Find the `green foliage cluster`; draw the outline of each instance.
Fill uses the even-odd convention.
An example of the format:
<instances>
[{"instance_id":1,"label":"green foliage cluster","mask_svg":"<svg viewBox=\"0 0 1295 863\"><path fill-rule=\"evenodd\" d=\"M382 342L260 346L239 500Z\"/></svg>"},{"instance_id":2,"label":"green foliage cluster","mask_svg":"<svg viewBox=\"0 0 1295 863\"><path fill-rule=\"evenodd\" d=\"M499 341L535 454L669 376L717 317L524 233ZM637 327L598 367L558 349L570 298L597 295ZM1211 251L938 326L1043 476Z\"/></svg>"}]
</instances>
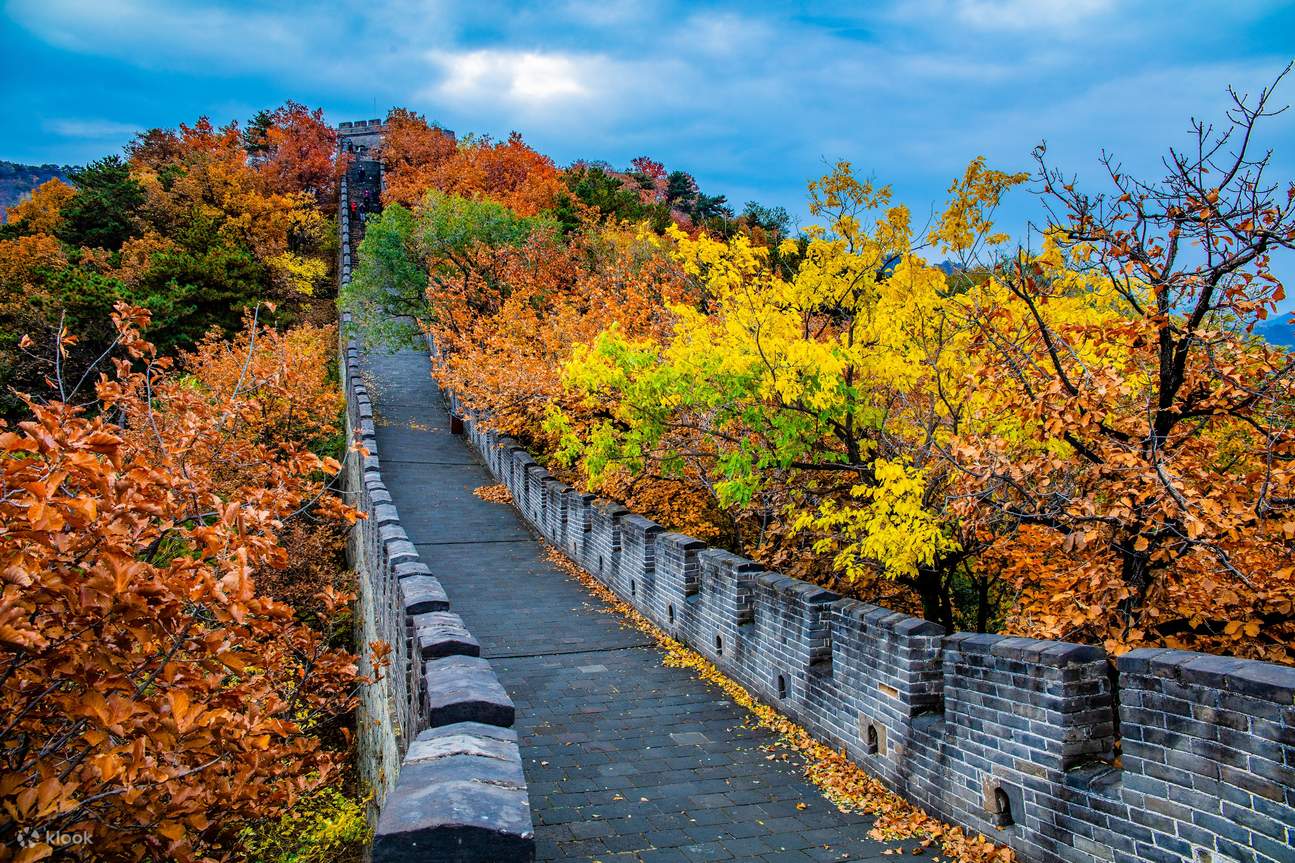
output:
<instances>
[{"instance_id":1,"label":"green foliage cluster","mask_svg":"<svg viewBox=\"0 0 1295 863\"><path fill-rule=\"evenodd\" d=\"M251 863L347 863L361 859L363 850L370 840L372 829L367 822L365 801L352 798L334 787L326 786L317 792L298 801L291 811L277 820L246 831L239 837L243 859Z\"/></svg>"},{"instance_id":2,"label":"green foliage cluster","mask_svg":"<svg viewBox=\"0 0 1295 863\"><path fill-rule=\"evenodd\" d=\"M57 233L58 238L72 247L101 248L118 252L125 242L141 233L137 218L145 199L144 189L131 176L129 164L115 154L74 170L70 176L77 193L61 208L62 223Z\"/></svg>"},{"instance_id":3,"label":"green foliage cluster","mask_svg":"<svg viewBox=\"0 0 1295 863\"><path fill-rule=\"evenodd\" d=\"M454 290L480 277L489 282L492 276L487 267L491 256L482 252L508 245L520 246L536 233L558 231L558 225L546 217L521 217L505 206L486 199L476 200L431 190L414 211L393 203L367 221L350 284L342 289L339 299L340 308L351 313L356 330L372 343L407 344L418 332L413 319L429 320L433 313L425 293L430 282Z\"/></svg>"},{"instance_id":4,"label":"green foliage cluster","mask_svg":"<svg viewBox=\"0 0 1295 863\"><path fill-rule=\"evenodd\" d=\"M638 189L630 185L600 166L579 164L567 169L561 178L567 190L560 194L555 209L555 217L565 233L571 233L581 225L580 206L597 208L604 221L646 222L660 234L671 222L669 203L664 202L644 203Z\"/></svg>"},{"instance_id":5,"label":"green foliage cluster","mask_svg":"<svg viewBox=\"0 0 1295 863\"><path fill-rule=\"evenodd\" d=\"M791 217L783 207L768 207L749 200L740 214L735 214L725 195L711 195L701 191L690 174L677 170L665 175L662 188L658 188L656 178L637 169L622 173L613 171L603 163L580 163L568 167L561 176L565 189L559 194L552 216L568 236L582 225L582 212L591 208L597 211L601 222L625 222L647 225L658 234L663 234L679 212L713 234L730 238L740 233L762 232L764 244L775 245L791 231Z\"/></svg>"}]
</instances>

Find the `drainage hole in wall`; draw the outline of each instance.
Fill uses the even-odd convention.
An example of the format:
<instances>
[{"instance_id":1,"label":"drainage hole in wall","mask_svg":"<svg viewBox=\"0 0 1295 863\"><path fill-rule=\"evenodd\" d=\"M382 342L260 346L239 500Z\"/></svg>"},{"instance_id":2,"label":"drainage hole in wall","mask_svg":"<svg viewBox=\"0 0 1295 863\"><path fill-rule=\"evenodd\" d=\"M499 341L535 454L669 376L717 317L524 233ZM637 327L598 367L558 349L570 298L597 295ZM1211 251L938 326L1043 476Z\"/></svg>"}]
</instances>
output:
<instances>
[{"instance_id":1,"label":"drainage hole in wall","mask_svg":"<svg viewBox=\"0 0 1295 863\"><path fill-rule=\"evenodd\" d=\"M866 745L868 754L878 754L879 750L879 736L876 726L871 724L867 727L866 736Z\"/></svg>"},{"instance_id":2,"label":"drainage hole in wall","mask_svg":"<svg viewBox=\"0 0 1295 863\"><path fill-rule=\"evenodd\" d=\"M715 645L717 655L722 655L723 651L723 643L722 638L718 633L715 637Z\"/></svg>"},{"instance_id":3,"label":"drainage hole in wall","mask_svg":"<svg viewBox=\"0 0 1295 863\"><path fill-rule=\"evenodd\" d=\"M995 826L1000 827L1006 827L1014 824L1011 801L1007 793L1000 787L994 788L994 803L996 811L994 821Z\"/></svg>"},{"instance_id":4,"label":"drainage hole in wall","mask_svg":"<svg viewBox=\"0 0 1295 863\"><path fill-rule=\"evenodd\" d=\"M673 604L669 604L667 610L669 623L673 624L675 620L675 612Z\"/></svg>"},{"instance_id":5,"label":"drainage hole in wall","mask_svg":"<svg viewBox=\"0 0 1295 863\"><path fill-rule=\"evenodd\" d=\"M631 589L631 596L637 596L636 584L636 580L632 580L630 585Z\"/></svg>"},{"instance_id":6,"label":"drainage hole in wall","mask_svg":"<svg viewBox=\"0 0 1295 863\"><path fill-rule=\"evenodd\" d=\"M777 696L780 700L786 698L787 692L787 686L785 677L782 675L778 675L776 680L777 692Z\"/></svg>"}]
</instances>

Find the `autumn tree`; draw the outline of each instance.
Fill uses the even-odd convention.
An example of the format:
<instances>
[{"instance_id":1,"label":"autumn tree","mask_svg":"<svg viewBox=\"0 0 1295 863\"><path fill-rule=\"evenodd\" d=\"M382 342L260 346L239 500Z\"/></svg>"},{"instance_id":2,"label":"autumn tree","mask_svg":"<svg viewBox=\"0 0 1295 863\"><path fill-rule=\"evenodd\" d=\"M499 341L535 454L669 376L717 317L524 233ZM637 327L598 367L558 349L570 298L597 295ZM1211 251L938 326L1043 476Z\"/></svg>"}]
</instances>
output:
<instances>
[{"instance_id":1,"label":"autumn tree","mask_svg":"<svg viewBox=\"0 0 1295 863\"><path fill-rule=\"evenodd\" d=\"M639 156L632 160L629 175L639 188L642 202L646 204L658 203L664 200L667 186L667 174L663 164L646 156Z\"/></svg>"},{"instance_id":2,"label":"autumn tree","mask_svg":"<svg viewBox=\"0 0 1295 863\"><path fill-rule=\"evenodd\" d=\"M384 170L384 203L396 202L411 207L418 204L429 189L465 198L494 201L524 216L533 216L552 207L561 188L553 161L526 145L519 133L513 132L506 140L496 141L487 136L467 138L459 142L418 115L404 109L395 109L389 114L381 154Z\"/></svg>"},{"instance_id":3,"label":"autumn tree","mask_svg":"<svg viewBox=\"0 0 1295 863\"><path fill-rule=\"evenodd\" d=\"M249 163L243 135L234 123L219 129L204 118L174 130L153 129L140 134L126 149L127 159L108 157L72 173L73 185L47 182L13 212L14 220L0 236L0 400L6 415L16 416L26 410L9 388L44 397L52 391L46 381L59 365L64 376L78 378L116 338L108 317L117 301L150 309L153 340L164 353L191 347L214 326L227 335L239 329L244 311L267 299L277 301L279 322L330 319L336 312L325 292L335 245L331 220L319 204L331 188L333 139L320 114L291 103L266 115L264 157ZM77 335L59 351L46 349L60 340L60 331ZM20 348L26 336L34 348Z\"/></svg>"},{"instance_id":4,"label":"autumn tree","mask_svg":"<svg viewBox=\"0 0 1295 863\"><path fill-rule=\"evenodd\" d=\"M131 149L135 178L146 194L141 217L159 235L176 241L156 271L143 278L155 286L148 296L163 300L181 257L185 260L179 269L194 281L176 281L173 294L204 295L221 309L223 327L238 320L243 308L263 297L303 306L326 282L332 230L313 193L296 185L324 170L319 164L295 178L278 171L273 156L262 165L265 175L248 163L236 123L218 129L204 117L191 126L182 124L177 132L152 132L140 137ZM251 264L232 286L221 284L229 266L242 258ZM293 110L289 114L304 113L303 127L309 129L310 114ZM267 134L278 141L278 126L270 126ZM285 150L285 166L295 159Z\"/></svg>"},{"instance_id":5,"label":"autumn tree","mask_svg":"<svg viewBox=\"0 0 1295 863\"><path fill-rule=\"evenodd\" d=\"M0 659L5 669L0 695L6 720L0 732L0 859L37 860L54 850L38 841L49 832L89 833L89 844L74 849L98 859L211 859L228 855L249 827L276 819L332 781L347 761L345 719L353 706L357 681L354 657L332 645L348 596L325 589L317 625L297 621L293 609L257 593L256 572L284 567L288 554L278 538L285 525L303 516L345 518L351 512L322 491L337 463L307 448L333 421L340 397L320 361L332 348L331 330L286 337L252 325L240 345L202 344L182 377L138 335L147 313L122 305L115 318L125 359L97 382L98 409L93 415L66 402L30 403L31 419L0 431L0 519L6 540L0 547ZM19 850L17 832L33 831L38 843Z\"/></svg>"},{"instance_id":6,"label":"autumn tree","mask_svg":"<svg viewBox=\"0 0 1295 863\"><path fill-rule=\"evenodd\" d=\"M663 334L676 303L692 301L692 290L678 264L669 258L656 234L642 226L606 226L594 217L566 236L541 223L522 242L494 245L490 269L465 292L450 284L428 284L434 311L428 322L439 350L434 372L443 384L452 387L466 405L489 412L485 422L503 434L512 435L542 454L558 449L563 429L596 421L599 408L587 409L581 396L564 387L563 368L575 349L609 325L632 335ZM727 523L708 492L691 478L647 470L637 474L612 470L599 475L597 491L624 501L669 526L712 540ZM548 465L559 476L593 490L587 479L554 460ZM550 421L558 410L568 425L556 426Z\"/></svg>"},{"instance_id":7,"label":"autumn tree","mask_svg":"<svg viewBox=\"0 0 1295 863\"><path fill-rule=\"evenodd\" d=\"M8 222L23 234L38 234L55 235L62 224L61 210L75 195L74 188L61 180L55 178L45 182L32 191L30 197L14 205L8 212Z\"/></svg>"},{"instance_id":8,"label":"autumn tree","mask_svg":"<svg viewBox=\"0 0 1295 863\"><path fill-rule=\"evenodd\" d=\"M297 102L289 101L266 115L264 126L254 126L256 145L256 169L269 192L280 194L302 192L313 196L322 208L336 203L338 183L346 165L346 154L338 156L336 131L324 120L322 109L310 110Z\"/></svg>"},{"instance_id":9,"label":"autumn tree","mask_svg":"<svg viewBox=\"0 0 1295 863\"><path fill-rule=\"evenodd\" d=\"M1102 641L1115 651L1150 642L1217 650L1289 662L1295 631L1295 578L1290 564L1295 523L1292 357L1287 351L1265 344L1251 333L1285 296L1270 268L1273 252L1295 248L1295 184L1269 181L1270 154L1253 152L1256 126L1271 113L1269 87L1251 101L1238 96L1221 131L1197 121L1189 149L1169 151L1166 177L1151 182L1129 175L1111 155L1103 158L1112 191L1085 194L1037 151L1039 188L1052 206L1043 252L988 262L993 278L971 312L978 326L977 351L997 381L994 409L1013 419L1012 433L961 442L956 463L976 480L975 504L1002 512L1022 525L1016 542L1000 549L1001 563L1025 591L1014 629L1046 635ZM966 223L974 233L978 221L973 207Z\"/></svg>"},{"instance_id":10,"label":"autumn tree","mask_svg":"<svg viewBox=\"0 0 1295 863\"><path fill-rule=\"evenodd\" d=\"M410 208L418 204L427 190L435 185L434 177L444 164L455 157L457 150L455 139L438 127L429 124L423 116L402 108L393 108L387 116L380 155L384 170L384 185L383 200L387 203L396 202Z\"/></svg>"},{"instance_id":11,"label":"autumn tree","mask_svg":"<svg viewBox=\"0 0 1295 863\"><path fill-rule=\"evenodd\" d=\"M471 198L487 198L505 206L522 216L535 216L552 207L560 188L557 171L552 160L526 145L519 133L513 132L505 140L497 141L484 137L467 142L459 149L456 158L446 163L435 187L445 192Z\"/></svg>"},{"instance_id":12,"label":"autumn tree","mask_svg":"<svg viewBox=\"0 0 1295 863\"><path fill-rule=\"evenodd\" d=\"M576 348L565 379L598 419L579 428L559 412L551 422L564 431L561 457L578 461L593 480L610 467L690 473L746 526L742 548L772 566L831 581L854 592L911 590L928 616L952 626L957 611L956 595L969 577L968 563L983 546L982 524L952 516L948 508L951 475L940 454L964 422L973 422L975 390L966 382L966 332L950 319L944 275L915 254L907 209L892 202L890 188L858 180L846 162L811 186L811 212L825 223L811 230L806 248L789 241L780 252L793 263L789 277L772 265L770 251L742 233L727 241L671 230L672 254L699 285L698 305L673 307L673 325L662 339L642 339L609 327L591 343ZM971 619L985 620L986 591Z\"/></svg>"}]
</instances>

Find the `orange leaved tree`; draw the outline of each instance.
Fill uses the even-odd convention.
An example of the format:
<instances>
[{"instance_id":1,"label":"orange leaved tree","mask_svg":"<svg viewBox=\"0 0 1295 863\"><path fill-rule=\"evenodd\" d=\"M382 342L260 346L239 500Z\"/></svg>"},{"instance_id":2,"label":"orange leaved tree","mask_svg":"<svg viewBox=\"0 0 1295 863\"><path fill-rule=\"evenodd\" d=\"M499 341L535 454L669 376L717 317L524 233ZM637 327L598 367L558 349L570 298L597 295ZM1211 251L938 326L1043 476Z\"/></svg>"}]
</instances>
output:
<instances>
[{"instance_id":1,"label":"orange leaved tree","mask_svg":"<svg viewBox=\"0 0 1295 863\"><path fill-rule=\"evenodd\" d=\"M458 143L447 133L407 109L395 109L388 115L381 155L385 173L383 198L385 203L399 203L411 207L419 203L430 189L470 199L495 201L522 216L533 216L553 206L561 187L557 170L552 160L529 147L518 132L512 132L506 140L496 141L488 137L468 138Z\"/></svg>"},{"instance_id":2,"label":"orange leaved tree","mask_svg":"<svg viewBox=\"0 0 1295 863\"><path fill-rule=\"evenodd\" d=\"M219 860L230 855L240 830L285 813L301 797L330 782L346 760L346 723L358 683L354 656L329 644L350 597L328 589L322 593L316 626L299 621L292 608L259 595L253 574L286 564L280 535L302 512L344 520L353 514L324 491L338 464L307 446L330 431L338 401L321 360L333 336L328 328L286 335L251 326L235 350L209 340L198 347L182 377L138 335L148 316L121 304L114 317L125 358L98 381L96 413L62 403L28 403L32 418L0 432L0 860L35 861L56 852L96 859ZM322 415L310 402L323 395Z\"/></svg>"},{"instance_id":3,"label":"orange leaved tree","mask_svg":"<svg viewBox=\"0 0 1295 863\"><path fill-rule=\"evenodd\" d=\"M1260 340L1252 331L1285 297L1271 266L1272 253L1295 249L1295 184L1266 180L1269 155L1252 152L1255 125L1270 112L1268 88L1252 104L1236 97L1229 127L1219 134L1199 121L1188 151L1170 150L1165 178L1151 183L1128 175L1112 158L1105 158L1112 192L1087 195L1038 156L1042 191L1055 210L1044 251L1036 256L1021 255L993 266L982 302L971 308L985 378L995 380L992 409L1003 419L999 432L961 441L954 457L968 481L966 505L996 510L1021 525L1018 535L997 547L991 560L1022 593L1009 625L1014 632L1104 643L1115 653L1142 644L1159 644L1287 662L1295 661L1295 355Z\"/></svg>"}]
</instances>

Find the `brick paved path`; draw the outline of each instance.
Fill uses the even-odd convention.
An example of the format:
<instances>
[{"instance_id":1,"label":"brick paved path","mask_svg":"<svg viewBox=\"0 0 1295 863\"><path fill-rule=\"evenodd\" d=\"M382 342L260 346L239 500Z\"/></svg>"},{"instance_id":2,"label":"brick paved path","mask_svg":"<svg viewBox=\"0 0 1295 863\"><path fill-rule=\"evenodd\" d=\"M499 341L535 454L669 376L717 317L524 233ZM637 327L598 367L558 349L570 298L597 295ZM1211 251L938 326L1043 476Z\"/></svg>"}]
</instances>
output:
<instances>
[{"instance_id":1,"label":"brick paved path","mask_svg":"<svg viewBox=\"0 0 1295 863\"><path fill-rule=\"evenodd\" d=\"M462 440L449 434L447 416L421 351L374 353L369 358L369 383L380 417L377 434L386 482L411 540L449 594L453 610L462 616L517 706L517 725L534 816L539 861L822 861L880 860L884 845L866 838L871 819L838 813L790 764L765 760L772 735L743 726L747 713L686 670L662 666L662 652L638 631L625 626L575 580L551 564L515 509L478 500L472 489L493 482Z\"/></svg>"}]
</instances>

